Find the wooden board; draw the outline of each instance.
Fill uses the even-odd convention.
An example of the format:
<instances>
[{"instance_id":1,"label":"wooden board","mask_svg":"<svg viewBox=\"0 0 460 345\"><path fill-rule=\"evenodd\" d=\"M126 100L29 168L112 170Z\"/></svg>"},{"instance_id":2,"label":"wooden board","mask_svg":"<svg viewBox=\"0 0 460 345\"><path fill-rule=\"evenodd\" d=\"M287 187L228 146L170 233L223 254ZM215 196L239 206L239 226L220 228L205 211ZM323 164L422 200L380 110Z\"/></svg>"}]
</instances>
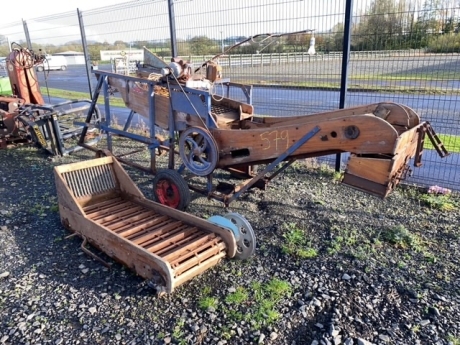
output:
<instances>
[{"instance_id":1,"label":"wooden board","mask_svg":"<svg viewBox=\"0 0 460 345\"><path fill-rule=\"evenodd\" d=\"M392 158L387 159L379 158L365 157L361 157L354 155L350 155L347 165L345 173L363 178L378 183L383 184L387 184L390 182L391 178L393 162Z\"/></svg>"},{"instance_id":2,"label":"wooden board","mask_svg":"<svg viewBox=\"0 0 460 345\"><path fill-rule=\"evenodd\" d=\"M223 167L277 158L317 125L320 127L321 131L295 152L292 156L319 153L327 151L352 152L366 154L392 153L398 134L394 128L386 121L372 115L361 115L350 117L346 117L315 122L306 121L306 123L299 122L294 125L282 126L244 130L231 130L217 129L211 131L218 145L220 159L217 167ZM359 136L355 139L347 139L346 132L351 125L359 129Z\"/></svg>"},{"instance_id":3,"label":"wooden board","mask_svg":"<svg viewBox=\"0 0 460 345\"><path fill-rule=\"evenodd\" d=\"M319 123L323 121L345 117L352 117L367 114L376 116L382 118L392 125L407 128L412 128L416 126L420 123L420 119L416 113L411 109L398 103L390 102L377 103L324 112L312 114L307 114L298 116L282 117L258 117L255 115L251 121L247 121L241 126L244 128L274 127L280 125L293 125L299 123L314 122Z\"/></svg>"},{"instance_id":4,"label":"wooden board","mask_svg":"<svg viewBox=\"0 0 460 345\"><path fill-rule=\"evenodd\" d=\"M108 77L109 84L118 90L126 106L127 107L150 121L149 106L149 98L154 97L155 123L156 125L164 129L169 129L169 123L170 105L169 97L155 92L151 95L149 95L147 84L130 81L120 78Z\"/></svg>"},{"instance_id":5,"label":"wooden board","mask_svg":"<svg viewBox=\"0 0 460 345\"><path fill-rule=\"evenodd\" d=\"M231 230L214 224L197 217L146 199L116 159L112 156L55 167L55 174L61 220L65 227L85 238L92 244L114 259L127 266L146 279L152 279L159 274L166 284L165 291L169 293L176 287L220 262L226 256L233 257L236 253L236 242Z\"/></svg>"}]
</instances>

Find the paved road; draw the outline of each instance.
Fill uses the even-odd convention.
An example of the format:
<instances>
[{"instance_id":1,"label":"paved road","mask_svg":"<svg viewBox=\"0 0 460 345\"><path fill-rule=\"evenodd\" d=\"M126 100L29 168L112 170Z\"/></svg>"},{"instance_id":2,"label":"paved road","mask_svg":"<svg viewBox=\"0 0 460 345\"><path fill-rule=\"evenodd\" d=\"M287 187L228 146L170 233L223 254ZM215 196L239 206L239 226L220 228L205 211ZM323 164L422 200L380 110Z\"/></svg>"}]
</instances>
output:
<instances>
[{"instance_id":1,"label":"paved road","mask_svg":"<svg viewBox=\"0 0 460 345\"><path fill-rule=\"evenodd\" d=\"M456 96L430 95L403 95L378 93L348 92L346 107L376 102L389 101L402 103L414 109L421 116L423 121L430 121L437 133L460 135L460 118L459 113L460 97ZM278 116L286 116L315 113L337 109L339 105L339 91L329 91L289 89L284 89L269 87L254 87L253 102L256 114ZM424 167L419 169L414 169L414 175L408 181L425 184L440 184L446 187L458 190L460 185L460 155L454 154L442 160L437 156L435 151L426 150L424 154ZM61 89L84 92L88 92L88 82L84 68L80 66L70 66L67 71L51 71L45 80L43 72L38 74L40 85ZM128 109L114 109L114 114L122 123L129 113ZM245 100L242 91L234 90L231 94L231 98ZM325 160L333 160L336 156L329 156L321 158ZM348 155L344 154L342 160L345 164ZM95 85L96 80L93 75L92 79ZM99 67L107 69L108 65Z\"/></svg>"}]
</instances>

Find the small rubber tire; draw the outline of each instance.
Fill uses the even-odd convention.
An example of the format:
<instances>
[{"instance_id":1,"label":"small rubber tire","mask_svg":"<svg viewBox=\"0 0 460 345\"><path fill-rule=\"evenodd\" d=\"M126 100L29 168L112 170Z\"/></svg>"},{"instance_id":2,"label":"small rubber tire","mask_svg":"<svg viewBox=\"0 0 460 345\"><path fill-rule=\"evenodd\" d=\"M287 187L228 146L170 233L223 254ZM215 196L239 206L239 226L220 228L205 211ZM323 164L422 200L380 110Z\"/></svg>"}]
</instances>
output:
<instances>
[{"instance_id":1,"label":"small rubber tire","mask_svg":"<svg viewBox=\"0 0 460 345\"><path fill-rule=\"evenodd\" d=\"M165 169L157 172L153 180L153 193L155 201L169 207L183 211L186 209L190 202L191 197L188 185L184 179L176 170L170 169Z\"/></svg>"},{"instance_id":2,"label":"small rubber tire","mask_svg":"<svg viewBox=\"0 0 460 345\"><path fill-rule=\"evenodd\" d=\"M61 66L61 70L64 71L67 69L67 66Z\"/></svg>"},{"instance_id":3,"label":"small rubber tire","mask_svg":"<svg viewBox=\"0 0 460 345\"><path fill-rule=\"evenodd\" d=\"M42 72L44 69L42 66L38 66L37 69L38 72Z\"/></svg>"}]
</instances>

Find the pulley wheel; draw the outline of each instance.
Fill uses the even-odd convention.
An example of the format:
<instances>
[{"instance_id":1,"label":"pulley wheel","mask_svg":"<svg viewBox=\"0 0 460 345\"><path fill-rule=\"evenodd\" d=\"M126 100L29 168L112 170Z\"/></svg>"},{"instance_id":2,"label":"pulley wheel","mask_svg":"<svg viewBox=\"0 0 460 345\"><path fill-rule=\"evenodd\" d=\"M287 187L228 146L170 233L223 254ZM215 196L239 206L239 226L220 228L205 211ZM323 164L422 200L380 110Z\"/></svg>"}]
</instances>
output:
<instances>
[{"instance_id":1,"label":"pulley wheel","mask_svg":"<svg viewBox=\"0 0 460 345\"><path fill-rule=\"evenodd\" d=\"M153 192L155 200L156 201L166 206L183 211L190 203L190 191L186 182L183 178L177 171L170 169L167 169L158 171L153 180Z\"/></svg>"},{"instance_id":2,"label":"pulley wheel","mask_svg":"<svg viewBox=\"0 0 460 345\"><path fill-rule=\"evenodd\" d=\"M248 221L244 217L238 213L229 213L223 216L232 222L232 224L236 226L238 234L235 237L237 249L236 251L235 258L243 260L248 258L255 253L256 245L256 241L255 234L252 227Z\"/></svg>"},{"instance_id":3,"label":"pulley wheel","mask_svg":"<svg viewBox=\"0 0 460 345\"><path fill-rule=\"evenodd\" d=\"M200 127L190 127L182 132L179 139L179 151L181 159L187 168L194 174L198 176L206 176L212 173L217 165L219 156L218 155L218 149L217 144L208 130Z\"/></svg>"}]
</instances>

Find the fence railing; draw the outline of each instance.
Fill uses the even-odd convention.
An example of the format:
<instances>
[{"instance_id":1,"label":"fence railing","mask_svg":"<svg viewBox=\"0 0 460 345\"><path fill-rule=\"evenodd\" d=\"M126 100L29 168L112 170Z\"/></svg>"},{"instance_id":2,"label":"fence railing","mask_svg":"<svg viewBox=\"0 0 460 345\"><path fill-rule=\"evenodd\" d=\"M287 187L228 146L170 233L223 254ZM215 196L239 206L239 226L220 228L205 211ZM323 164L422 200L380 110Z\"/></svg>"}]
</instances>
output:
<instances>
[{"instance_id":1,"label":"fence railing","mask_svg":"<svg viewBox=\"0 0 460 345\"><path fill-rule=\"evenodd\" d=\"M460 137L460 74L458 67L460 61L459 48L448 54L428 54L427 44L440 38L439 33L428 33L420 38L420 26L414 25L418 31L411 32L409 27L402 28L400 34L395 30L416 19L422 20L428 9L417 10L410 6L399 11L392 11L392 18L399 18L396 26L393 22L385 23L386 13L365 13L370 3L364 0L353 0L354 14L350 30L352 51L345 64L342 48L346 35L342 23L346 22L346 7L352 1L320 0L303 1L295 0L262 0L255 2L240 0L228 1L202 0L196 1L150 0L137 0L82 12L76 11L9 24L0 23L0 34L17 43L48 49L65 46L70 51L82 51L86 48L85 62L89 65L107 45L119 45L121 49L150 47L162 55L171 54L173 45L177 43L179 56L197 65L211 58L211 54L197 55L192 52L205 51L220 51L242 38L262 33L289 32L315 28L317 54L307 54L308 42L301 37L287 37L283 43L297 48L286 50L265 50L259 54L238 54L221 56L218 61L225 69L225 74L248 83L292 85L290 90L276 89L276 97L272 89L258 88L252 99L258 113L276 116L319 112L337 109L342 101L348 106L390 100L408 105L425 119L433 123L438 133L443 134L447 145ZM425 163L429 168L417 169L410 181L424 185L433 183L460 190L460 154L455 153L443 161L430 154L424 154ZM301 88L306 80L311 85L334 84L333 88L306 91ZM460 42L460 33L452 32L439 42L443 44ZM412 49L385 50L389 41L396 43L403 39L411 40L400 46ZM368 86L362 89L380 92L347 93L351 84L356 91L361 85ZM404 1L385 1L386 6L403 6ZM372 23L383 23L372 32L367 29ZM445 14L458 12L456 7L443 9ZM71 87L73 83L69 83L64 87ZM200 42L207 42L203 47Z\"/></svg>"}]
</instances>

